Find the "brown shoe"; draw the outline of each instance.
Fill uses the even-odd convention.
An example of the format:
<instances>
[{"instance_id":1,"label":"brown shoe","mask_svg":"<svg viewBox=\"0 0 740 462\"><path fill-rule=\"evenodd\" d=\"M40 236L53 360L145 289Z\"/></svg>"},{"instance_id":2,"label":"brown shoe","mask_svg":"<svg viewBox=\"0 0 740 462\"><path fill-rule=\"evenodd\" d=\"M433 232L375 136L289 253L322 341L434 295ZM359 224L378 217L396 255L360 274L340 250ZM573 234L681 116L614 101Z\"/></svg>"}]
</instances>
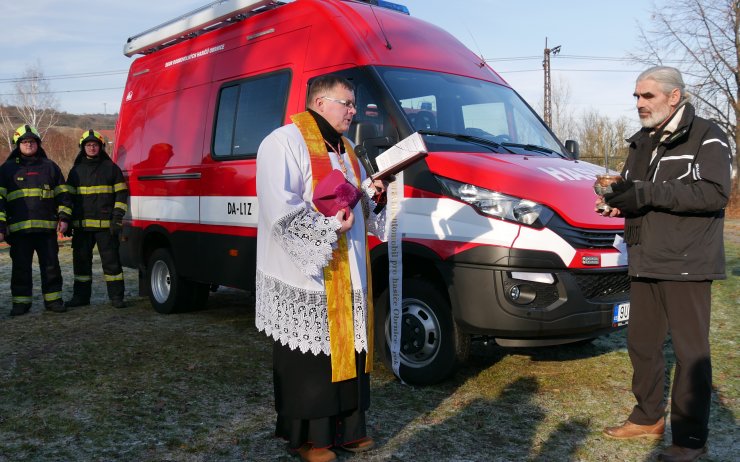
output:
<instances>
[{"instance_id":1,"label":"brown shoe","mask_svg":"<svg viewBox=\"0 0 740 462\"><path fill-rule=\"evenodd\" d=\"M309 442L296 449L290 449L290 452L300 457L301 461L306 462L331 462L337 460L336 454L332 451L326 448L313 448Z\"/></svg>"},{"instance_id":2,"label":"brown shoe","mask_svg":"<svg viewBox=\"0 0 740 462\"><path fill-rule=\"evenodd\" d=\"M696 449L678 446L674 444L660 453L658 457L658 461L673 462L692 462L698 460L708 453L708 449L706 445L704 447Z\"/></svg>"},{"instance_id":3,"label":"brown shoe","mask_svg":"<svg viewBox=\"0 0 740 462\"><path fill-rule=\"evenodd\" d=\"M639 425L626 420L621 426L607 427L603 430L603 434L611 438L618 439L633 439L637 438L656 439L654 440L662 439L665 428L665 419L661 418L654 425Z\"/></svg>"},{"instance_id":4,"label":"brown shoe","mask_svg":"<svg viewBox=\"0 0 740 462\"><path fill-rule=\"evenodd\" d=\"M341 449L354 453L358 453L368 451L374 448L375 444L374 440L370 437L367 436L359 440L341 445Z\"/></svg>"}]
</instances>

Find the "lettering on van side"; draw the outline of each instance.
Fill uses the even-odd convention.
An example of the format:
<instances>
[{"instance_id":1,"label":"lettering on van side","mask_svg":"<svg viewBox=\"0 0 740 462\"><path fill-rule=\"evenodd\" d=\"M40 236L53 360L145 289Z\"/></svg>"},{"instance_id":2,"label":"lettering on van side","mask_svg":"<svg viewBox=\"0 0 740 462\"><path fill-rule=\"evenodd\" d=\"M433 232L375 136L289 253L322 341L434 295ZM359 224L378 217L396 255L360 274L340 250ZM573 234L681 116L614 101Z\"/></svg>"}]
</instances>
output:
<instances>
[{"instance_id":1,"label":"lettering on van side","mask_svg":"<svg viewBox=\"0 0 740 462\"><path fill-rule=\"evenodd\" d=\"M216 46L204 49L176 59L166 62L164 66L165 68L193 59L207 55L225 49L225 44L221 44Z\"/></svg>"}]
</instances>

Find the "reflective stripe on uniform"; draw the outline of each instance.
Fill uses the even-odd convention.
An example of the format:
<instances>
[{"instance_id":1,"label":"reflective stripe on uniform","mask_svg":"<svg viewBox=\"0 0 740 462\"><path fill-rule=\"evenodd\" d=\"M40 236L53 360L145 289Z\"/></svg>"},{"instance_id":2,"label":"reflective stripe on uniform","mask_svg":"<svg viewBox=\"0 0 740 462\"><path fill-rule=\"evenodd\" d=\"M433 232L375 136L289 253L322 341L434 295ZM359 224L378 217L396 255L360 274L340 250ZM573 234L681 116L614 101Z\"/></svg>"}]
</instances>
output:
<instances>
[{"instance_id":1,"label":"reflective stripe on uniform","mask_svg":"<svg viewBox=\"0 0 740 462\"><path fill-rule=\"evenodd\" d=\"M37 220L26 220L15 223L9 225L8 228L10 232L13 232L25 229L36 228L50 229L54 230L57 226L57 221Z\"/></svg>"},{"instance_id":2,"label":"reflective stripe on uniform","mask_svg":"<svg viewBox=\"0 0 740 462\"><path fill-rule=\"evenodd\" d=\"M72 222L72 226L76 228L82 227L85 228L110 228L110 220L99 220L85 219L83 220L76 220Z\"/></svg>"},{"instance_id":3,"label":"reflective stripe on uniform","mask_svg":"<svg viewBox=\"0 0 740 462\"><path fill-rule=\"evenodd\" d=\"M74 277L74 281L77 282L91 282L92 280L92 276L90 275L79 275L75 274Z\"/></svg>"},{"instance_id":4,"label":"reflective stripe on uniform","mask_svg":"<svg viewBox=\"0 0 740 462\"><path fill-rule=\"evenodd\" d=\"M52 198L54 193L50 190L45 190L41 188L27 188L25 189L20 189L10 192L7 196L7 200L10 201L21 198L26 197L31 197Z\"/></svg>"},{"instance_id":5,"label":"reflective stripe on uniform","mask_svg":"<svg viewBox=\"0 0 740 462\"><path fill-rule=\"evenodd\" d=\"M0 197L5 197L7 194L7 188L3 187L0 187Z\"/></svg>"},{"instance_id":6,"label":"reflective stripe on uniform","mask_svg":"<svg viewBox=\"0 0 740 462\"><path fill-rule=\"evenodd\" d=\"M109 275L105 274L104 276L104 280L107 282L109 282L123 280L123 273L118 273L120 274L113 275Z\"/></svg>"},{"instance_id":7,"label":"reflective stripe on uniform","mask_svg":"<svg viewBox=\"0 0 740 462\"><path fill-rule=\"evenodd\" d=\"M76 194L80 195L101 194L113 193L113 186L107 185L101 185L97 186L81 186L77 187L75 195Z\"/></svg>"},{"instance_id":8,"label":"reflective stripe on uniform","mask_svg":"<svg viewBox=\"0 0 740 462\"><path fill-rule=\"evenodd\" d=\"M117 192L128 189L126 184L124 183L117 183L115 184L114 185L114 191Z\"/></svg>"},{"instance_id":9,"label":"reflective stripe on uniform","mask_svg":"<svg viewBox=\"0 0 740 462\"><path fill-rule=\"evenodd\" d=\"M47 293L43 294L43 297L46 302L49 302L61 299L62 297L62 292L53 292L51 293Z\"/></svg>"},{"instance_id":10,"label":"reflective stripe on uniform","mask_svg":"<svg viewBox=\"0 0 740 462\"><path fill-rule=\"evenodd\" d=\"M65 185L59 185L54 188L54 195L56 196L63 193L69 193L71 192L71 188L69 186Z\"/></svg>"},{"instance_id":11,"label":"reflective stripe on uniform","mask_svg":"<svg viewBox=\"0 0 740 462\"><path fill-rule=\"evenodd\" d=\"M6 221L6 213L4 212L0 212L0 221Z\"/></svg>"},{"instance_id":12,"label":"reflective stripe on uniform","mask_svg":"<svg viewBox=\"0 0 740 462\"><path fill-rule=\"evenodd\" d=\"M32 297L30 296L12 296L12 303L32 303Z\"/></svg>"},{"instance_id":13,"label":"reflective stripe on uniform","mask_svg":"<svg viewBox=\"0 0 740 462\"><path fill-rule=\"evenodd\" d=\"M127 204L125 203L119 202L115 202L114 207L115 208L117 208L123 210L124 212L127 211Z\"/></svg>"},{"instance_id":14,"label":"reflective stripe on uniform","mask_svg":"<svg viewBox=\"0 0 740 462\"><path fill-rule=\"evenodd\" d=\"M61 205L59 206L58 207L58 213L65 213L68 215L72 215L72 210L71 208L66 206Z\"/></svg>"}]
</instances>

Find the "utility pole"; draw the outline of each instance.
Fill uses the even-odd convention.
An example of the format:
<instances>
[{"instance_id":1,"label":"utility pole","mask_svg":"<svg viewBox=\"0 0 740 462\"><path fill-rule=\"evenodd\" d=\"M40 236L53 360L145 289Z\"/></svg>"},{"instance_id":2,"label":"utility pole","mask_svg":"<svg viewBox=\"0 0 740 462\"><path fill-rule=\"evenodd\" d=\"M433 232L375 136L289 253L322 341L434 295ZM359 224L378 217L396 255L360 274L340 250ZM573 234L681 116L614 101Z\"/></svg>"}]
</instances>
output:
<instances>
[{"instance_id":1,"label":"utility pole","mask_svg":"<svg viewBox=\"0 0 740 462\"><path fill-rule=\"evenodd\" d=\"M559 53L561 46L557 46L551 49L547 46L547 37L546 37L543 62L544 72L544 120L548 127L552 127L551 91L550 55Z\"/></svg>"}]
</instances>

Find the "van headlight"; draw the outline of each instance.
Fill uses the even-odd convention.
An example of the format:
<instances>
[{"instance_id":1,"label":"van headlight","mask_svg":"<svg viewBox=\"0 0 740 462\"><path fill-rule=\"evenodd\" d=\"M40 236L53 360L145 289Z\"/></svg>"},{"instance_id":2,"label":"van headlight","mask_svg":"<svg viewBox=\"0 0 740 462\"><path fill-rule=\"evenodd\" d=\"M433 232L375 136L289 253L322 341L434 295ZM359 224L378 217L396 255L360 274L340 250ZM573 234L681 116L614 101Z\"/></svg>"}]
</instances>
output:
<instances>
[{"instance_id":1,"label":"van headlight","mask_svg":"<svg viewBox=\"0 0 740 462\"><path fill-rule=\"evenodd\" d=\"M550 208L533 201L504 194L476 186L471 184L463 183L441 177L435 176L436 180L440 183L447 196L467 203L474 207L480 214L515 222L537 228L543 228L555 213Z\"/></svg>"}]
</instances>

